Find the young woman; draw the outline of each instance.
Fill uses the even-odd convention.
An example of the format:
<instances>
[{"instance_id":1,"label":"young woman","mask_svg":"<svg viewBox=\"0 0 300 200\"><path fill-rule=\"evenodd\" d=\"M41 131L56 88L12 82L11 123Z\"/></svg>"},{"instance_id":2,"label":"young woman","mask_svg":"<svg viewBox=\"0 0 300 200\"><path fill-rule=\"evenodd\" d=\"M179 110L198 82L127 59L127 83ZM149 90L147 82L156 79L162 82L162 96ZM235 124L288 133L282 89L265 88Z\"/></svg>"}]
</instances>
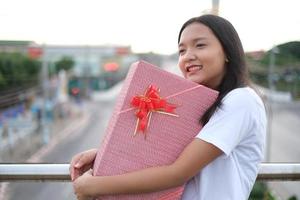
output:
<instances>
[{"instance_id":1,"label":"young woman","mask_svg":"<svg viewBox=\"0 0 300 200\"><path fill-rule=\"evenodd\" d=\"M265 109L262 101L249 84L243 49L238 35L231 23L223 18L212 15L204 15L189 20L183 25L179 33L178 43L179 53L179 66L185 78L219 91L219 96L216 102L205 114L201 121L205 126L191 143L187 146L175 162L168 166L154 167L118 176L102 177L92 177L90 169L95 158L97 150L94 149L80 153L73 158L70 165L70 171L75 192L79 200L87 199L107 194L139 193L157 191L181 185L187 183L182 199L187 200L247 200L257 176L259 163L263 160L266 129L266 118Z\"/></svg>"}]
</instances>

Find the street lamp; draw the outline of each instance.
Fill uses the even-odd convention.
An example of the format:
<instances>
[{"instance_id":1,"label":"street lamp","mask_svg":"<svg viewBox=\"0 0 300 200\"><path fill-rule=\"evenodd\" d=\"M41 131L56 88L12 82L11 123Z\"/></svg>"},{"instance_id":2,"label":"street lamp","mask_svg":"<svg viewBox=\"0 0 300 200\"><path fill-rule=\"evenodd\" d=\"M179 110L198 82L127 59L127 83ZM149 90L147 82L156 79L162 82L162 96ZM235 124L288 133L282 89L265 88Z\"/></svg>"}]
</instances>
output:
<instances>
[{"instance_id":1,"label":"street lamp","mask_svg":"<svg viewBox=\"0 0 300 200\"><path fill-rule=\"evenodd\" d=\"M275 79L274 69L275 67L275 54L278 54L279 52L279 48L276 46L272 48L270 52L270 56L269 69L268 81L269 87L271 94L272 97L273 91L277 90L276 89L275 84L274 85Z\"/></svg>"},{"instance_id":2,"label":"street lamp","mask_svg":"<svg viewBox=\"0 0 300 200\"><path fill-rule=\"evenodd\" d=\"M274 91L276 90L274 82L275 82L275 76L274 72L275 62L275 54L278 54L279 52L279 48L276 46L275 46L271 49L270 54L270 59L268 71L269 71L268 78L268 83L270 92L268 98L269 107L268 120L267 130L266 145L267 145L266 152L266 161L269 162L270 162L271 156L271 143L272 125L272 113L273 115L272 106L273 98L275 98Z\"/></svg>"},{"instance_id":3,"label":"street lamp","mask_svg":"<svg viewBox=\"0 0 300 200\"><path fill-rule=\"evenodd\" d=\"M41 120L43 141L44 144L48 144L49 142L49 125L47 120L46 107L47 103L49 100L49 77L47 57L46 46L47 45L43 44L42 65L42 72L41 70L42 80L43 97L42 111L42 122Z\"/></svg>"}]
</instances>

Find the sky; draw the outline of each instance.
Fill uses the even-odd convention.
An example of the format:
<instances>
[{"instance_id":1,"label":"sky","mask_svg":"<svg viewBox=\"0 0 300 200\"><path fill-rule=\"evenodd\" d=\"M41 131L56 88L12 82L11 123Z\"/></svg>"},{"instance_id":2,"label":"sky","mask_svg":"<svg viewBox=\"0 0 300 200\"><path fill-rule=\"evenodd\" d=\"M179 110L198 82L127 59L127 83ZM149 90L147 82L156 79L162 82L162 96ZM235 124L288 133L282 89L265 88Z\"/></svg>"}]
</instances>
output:
<instances>
[{"instance_id":1,"label":"sky","mask_svg":"<svg viewBox=\"0 0 300 200\"><path fill-rule=\"evenodd\" d=\"M179 29L185 21L192 17L207 13L212 5L212 0L97 0L0 0L0 40L27 40L34 41L39 44L80 45L130 45L133 51L137 53L146 52L152 52L164 54L177 53L177 38ZM219 15L229 20L235 27L241 38L245 51L267 50L278 44L296 40L300 41L300 16L299 12L300 0L220 0Z\"/></svg>"}]
</instances>

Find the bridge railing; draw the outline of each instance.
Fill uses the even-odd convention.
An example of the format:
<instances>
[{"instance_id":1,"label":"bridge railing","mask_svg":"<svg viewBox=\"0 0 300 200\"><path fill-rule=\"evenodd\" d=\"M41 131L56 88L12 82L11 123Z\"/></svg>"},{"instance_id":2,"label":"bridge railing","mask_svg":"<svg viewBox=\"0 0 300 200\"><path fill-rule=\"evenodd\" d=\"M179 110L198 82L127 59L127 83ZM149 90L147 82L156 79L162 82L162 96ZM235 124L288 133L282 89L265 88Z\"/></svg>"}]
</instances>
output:
<instances>
[{"instance_id":1,"label":"bridge railing","mask_svg":"<svg viewBox=\"0 0 300 200\"><path fill-rule=\"evenodd\" d=\"M69 164L0 164L0 182L21 181L70 181L69 168ZM262 163L259 168L259 172L257 180L266 181L300 181L300 163Z\"/></svg>"}]
</instances>

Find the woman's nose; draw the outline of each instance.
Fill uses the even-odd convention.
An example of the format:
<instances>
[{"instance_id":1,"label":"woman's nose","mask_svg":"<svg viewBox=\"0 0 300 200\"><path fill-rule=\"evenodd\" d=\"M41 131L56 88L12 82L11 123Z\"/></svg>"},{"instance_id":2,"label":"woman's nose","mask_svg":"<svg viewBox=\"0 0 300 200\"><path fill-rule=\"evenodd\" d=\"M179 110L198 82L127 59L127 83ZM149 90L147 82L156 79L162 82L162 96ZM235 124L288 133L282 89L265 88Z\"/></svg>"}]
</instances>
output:
<instances>
[{"instance_id":1,"label":"woman's nose","mask_svg":"<svg viewBox=\"0 0 300 200\"><path fill-rule=\"evenodd\" d=\"M184 59L187 61L193 60L196 59L196 56L194 52L195 51L189 50L188 49L184 55Z\"/></svg>"}]
</instances>

